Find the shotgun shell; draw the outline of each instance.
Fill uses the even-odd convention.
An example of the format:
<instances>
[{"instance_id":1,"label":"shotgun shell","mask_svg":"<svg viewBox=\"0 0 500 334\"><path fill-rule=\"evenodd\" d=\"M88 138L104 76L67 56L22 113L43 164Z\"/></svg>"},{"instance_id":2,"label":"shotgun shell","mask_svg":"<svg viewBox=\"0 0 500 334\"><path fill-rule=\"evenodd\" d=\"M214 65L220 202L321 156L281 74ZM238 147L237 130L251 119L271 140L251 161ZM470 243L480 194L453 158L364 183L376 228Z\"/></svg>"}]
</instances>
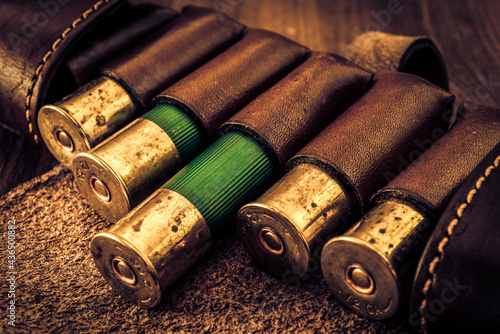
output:
<instances>
[{"instance_id":1,"label":"shotgun shell","mask_svg":"<svg viewBox=\"0 0 500 334\"><path fill-rule=\"evenodd\" d=\"M401 279L398 273L403 272L405 267L410 265L407 258L401 255L423 243L428 236L428 231L432 220L418 210L407 204L395 201L388 201L380 204L368 212L359 222L343 235L331 239L325 246L321 255L321 263L324 277L338 299L361 315L373 319L383 319L388 318L395 314L400 305L402 292Z\"/></svg>"},{"instance_id":2,"label":"shotgun shell","mask_svg":"<svg viewBox=\"0 0 500 334\"><path fill-rule=\"evenodd\" d=\"M137 116L136 107L128 92L119 84L110 78L102 77L85 85L64 99L52 105L43 106L38 114L38 125L44 142L54 157L64 165L70 167L75 155L81 152L86 152L109 135L121 127L124 119L131 119Z\"/></svg>"},{"instance_id":3,"label":"shotgun shell","mask_svg":"<svg viewBox=\"0 0 500 334\"><path fill-rule=\"evenodd\" d=\"M118 224L105 233L100 233L92 240L91 251L97 266L100 272L115 291L132 302L147 308L157 305L161 298L162 289L169 285L181 275L211 247L211 238L210 231L200 212L187 200L176 192L165 189L160 189L132 211Z\"/></svg>"},{"instance_id":4,"label":"shotgun shell","mask_svg":"<svg viewBox=\"0 0 500 334\"><path fill-rule=\"evenodd\" d=\"M92 241L91 249L95 262L101 273L114 290L129 300L143 307L153 307L160 302L162 293L207 251L211 244L212 238L218 235L241 204L264 190L267 184L275 179L277 175L276 168L271 156L256 140L245 134L234 131L222 137L177 174L160 189L129 213L107 232L97 234Z\"/></svg>"},{"instance_id":5,"label":"shotgun shell","mask_svg":"<svg viewBox=\"0 0 500 334\"><path fill-rule=\"evenodd\" d=\"M315 252L319 257L322 247L328 238L328 234L337 233L342 230L352 215L351 211L355 205L345 193L341 184L320 167L312 164L300 164L289 172L264 194L254 202L247 204L241 208L237 216L238 224L238 233L250 254L269 272L277 276L281 276L291 273L303 278L310 267L310 260Z\"/></svg>"},{"instance_id":6,"label":"shotgun shell","mask_svg":"<svg viewBox=\"0 0 500 334\"><path fill-rule=\"evenodd\" d=\"M454 193L485 155L500 142L500 114L497 109L480 106L464 109L463 104L458 110L457 122L442 137L390 182L370 199L373 207L352 229L343 235L332 239L325 245L321 257L321 265L324 277L339 300L356 312L371 319L382 319L391 317L408 298L414 273L425 245L440 215ZM434 272L435 263L429 266L429 271Z\"/></svg>"},{"instance_id":7,"label":"shotgun shell","mask_svg":"<svg viewBox=\"0 0 500 334\"><path fill-rule=\"evenodd\" d=\"M143 118L139 118L98 146L90 153L82 153L77 155L74 161L75 180L77 187L94 208L99 208L99 214L112 221L116 221L122 217L134 207L141 202L136 199L143 199L151 194L144 192L153 187L158 188L157 180L164 175L172 175L181 168L181 158L174 142L169 134L151 120ZM177 125L181 125L181 129L185 130L183 119L179 120L177 110L171 110L172 117L170 121L178 120ZM195 133L193 138L187 138L192 142L204 137ZM134 149L130 149L130 145L134 145ZM161 107L168 109L169 105ZM173 127L174 131L180 126Z\"/></svg>"}]
</instances>

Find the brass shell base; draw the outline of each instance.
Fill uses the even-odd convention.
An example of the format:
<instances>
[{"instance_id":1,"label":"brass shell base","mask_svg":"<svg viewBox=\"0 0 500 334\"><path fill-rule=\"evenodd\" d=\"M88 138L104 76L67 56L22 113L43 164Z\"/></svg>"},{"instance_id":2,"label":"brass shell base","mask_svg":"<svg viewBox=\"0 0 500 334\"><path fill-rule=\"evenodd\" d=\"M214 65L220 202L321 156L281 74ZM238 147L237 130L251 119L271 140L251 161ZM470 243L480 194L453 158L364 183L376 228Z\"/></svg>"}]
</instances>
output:
<instances>
[{"instance_id":1,"label":"brass shell base","mask_svg":"<svg viewBox=\"0 0 500 334\"><path fill-rule=\"evenodd\" d=\"M76 186L98 213L105 218L112 221L117 221L157 189L165 182L165 178L175 173L181 166L181 160L177 150L170 137L155 123L147 119L139 118L106 140L95 148L91 152L78 154L74 159L73 168ZM109 199L101 194L91 181L97 179L102 189L109 191Z\"/></svg>"},{"instance_id":2,"label":"brass shell base","mask_svg":"<svg viewBox=\"0 0 500 334\"><path fill-rule=\"evenodd\" d=\"M100 233L93 238L92 243L92 254L100 272L115 291L130 301L144 307L148 308L153 307L159 303L161 299L161 289L158 276L151 262L136 249L133 244L122 238L113 234L107 233ZM117 275L116 260L120 260L127 265L131 273L132 279L128 280L122 275Z\"/></svg>"},{"instance_id":3,"label":"brass shell base","mask_svg":"<svg viewBox=\"0 0 500 334\"><path fill-rule=\"evenodd\" d=\"M91 144L84 131L78 123L70 114L67 110L55 105L47 105L42 107L38 114L38 124L40 133L43 140L49 150L55 158L67 168L71 168L74 157L81 152L88 152L91 148ZM68 146L62 145L60 140L58 140L58 133L64 133L71 142L72 149L68 149Z\"/></svg>"},{"instance_id":4,"label":"brass shell base","mask_svg":"<svg viewBox=\"0 0 500 334\"><path fill-rule=\"evenodd\" d=\"M238 233L246 248L255 260L268 272L278 277L287 276L291 274L301 277L305 274L309 267L310 250L307 241L300 232L285 214L275 208L259 203L252 203L243 207L238 214ZM274 236L282 246L282 250L278 247L274 247L263 239L263 234L267 232Z\"/></svg>"},{"instance_id":5,"label":"brass shell base","mask_svg":"<svg viewBox=\"0 0 500 334\"><path fill-rule=\"evenodd\" d=\"M321 264L324 278L338 299L355 312L370 319L383 319L391 317L397 310L399 305L400 291L399 280L392 267L383 256L367 242L354 238L342 236L333 239L325 245L321 258ZM349 276L354 264L363 270L373 282L371 287L366 287L366 291L353 283Z\"/></svg>"},{"instance_id":6,"label":"brass shell base","mask_svg":"<svg viewBox=\"0 0 500 334\"><path fill-rule=\"evenodd\" d=\"M412 207L404 203L390 200L380 203L368 212L359 222L343 235L332 239L326 244L321 255L321 265L324 277L338 299L354 311L368 318L379 320L388 318L394 315L402 301L402 292L401 279L405 277L407 271L416 260L409 255L425 240L427 234L421 232L427 230L430 221Z\"/></svg>"},{"instance_id":7,"label":"brass shell base","mask_svg":"<svg viewBox=\"0 0 500 334\"><path fill-rule=\"evenodd\" d=\"M237 215L237 226L238 232L246 248L253 257L267 272L284 279L288 276L306 277L307 272L319 268L321 249L330 234L336 234L344 227L351 216L352 205L339 182L333 178L321 167L311 164L304 163L296 166L264 194L254 202L243 206Z\"/></svg>"},{"instance_id":8,"label":"brass shell base","mask_svg":"<svg viewBox=\"0 0 500 334\"><path fill-rule=\"evenodd\" d=\"M65 166L71 168L74 157L81 152L86 152L131 120L136 116L136 108L127 91L114 81L104 76L88 83L72 94L53 105L44 105L38 113L38 125L41 136L46 145L55 158ZM59 137L62 132L63 140Z\"/></svg>"},{"instance_id":9,"label":"brass shell base","mask_svg":"<svg viewBox=\"0 0 500 334\"><path fill-rule=\"evenodd\" d=\"M162 292L177 280L196 262L207 252L211 245L211 236L209 228L198 210L185 198L176 192L165 189L159 189L147 199L106 232L97 234L93 239L91 245L91 251L96 265L103 276L115 291L130 301L142 307L150 308L159 304L162 297Z\"/></svg>"},{"instance_id":10,"label":"brass shell base","mask_svg":"<svg viewBox=\"0 0 500 334\"><path fill-rule=\"evenodd\" d=\"M73 169L75 176L75 184L80 192L90 203L93 208L103 217L111 221L115 222L127 214L131 210L131 206L126 185L120 175L114 172L112 168L97 156L89 153L80 153L74 158ZM101 196L92 185L91 179L98 179L106 188L110 196L106 199Z\"/></svg>"}]
</instances>

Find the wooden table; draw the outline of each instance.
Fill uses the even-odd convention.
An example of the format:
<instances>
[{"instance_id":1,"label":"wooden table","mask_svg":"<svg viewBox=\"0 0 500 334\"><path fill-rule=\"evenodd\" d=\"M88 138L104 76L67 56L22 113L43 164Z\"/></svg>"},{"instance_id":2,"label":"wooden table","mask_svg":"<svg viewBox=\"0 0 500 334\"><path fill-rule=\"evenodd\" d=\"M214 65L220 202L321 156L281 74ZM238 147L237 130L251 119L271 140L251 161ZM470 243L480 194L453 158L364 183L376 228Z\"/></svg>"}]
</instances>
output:
<instances>
[{"instance_id":1,"label":"wooden table","mask_svg":"<svg viewBox=\"0 0 500 334\"><path fill-rule=\"evenodd\" d=\"M152 2L161 3L179 9L187 3L215 8L251 27L267 29L284 35L313 49L331 51L342 55L345 46L363 31L376 30L398 34L430 36L439 46L447 63L452 91L460 102L466 99L478 103L500 107L500 0L475 1L471 0L446 1L442 0L319 0L315 1L295 0L205 0L191 1L179 0L169 1L153 0ZM0 195L18 184L43 173L57 164L51 157L47 150L20 136L0 128Z\"/></svg>"}]
</instances>

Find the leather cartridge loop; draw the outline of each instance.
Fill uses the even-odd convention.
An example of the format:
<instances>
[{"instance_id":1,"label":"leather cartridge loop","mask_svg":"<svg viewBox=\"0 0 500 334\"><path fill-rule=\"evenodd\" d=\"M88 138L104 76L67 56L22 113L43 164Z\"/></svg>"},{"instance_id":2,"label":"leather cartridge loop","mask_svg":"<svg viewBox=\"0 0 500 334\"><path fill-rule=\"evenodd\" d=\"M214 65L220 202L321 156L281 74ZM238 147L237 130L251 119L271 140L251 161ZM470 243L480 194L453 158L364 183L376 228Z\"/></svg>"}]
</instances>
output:
<instances>
[{"instance_id":1,"label":"leather cartridge loop","mask_svg":"<svg viewBox=\"0 0 500 334\"><path fill-rule=\"evenodd\" d=\"M448 123L445 119L446 111L454 100L454 95L414 75L388 71L380 71L375 74L371 88L349 108L356 110L342 115L295 156L287 165L288 170L301 162L309 162L322 166L334 176L339 178L349 185L349 189L355 189L357 199L361 205L367 204L372 195L389 181L388 176L397 174L401 161L400 156L406 159L411 155L418 143L427 143L436 129L440 130L442 134L448 127ZM380 131L387 128L387 121L392 123L391 131ZM351 131L352 127L363 128L363 131ZM388 112L392 117L386 117Z\"/></svg>"},{"instance_id":2,"label":"leather cartridge loop","mask_svg":"<svg viewBox=\"0 0 500 334\"><path fill-rule=\"evenodd\" d=\"M409 36L397 35L376 31L370 31L360 35L348 45L344 52L344 56L362 66L370 70L375 71L379 69L384 69L414 74L427 80L444 89L449 90L449 84L446 65L440 51L432 39L425 36Z\"/></svg>"},{"instance_id":3,"label":"leather cartridge loop","mask_svg":"<svg viewBox=\"0 0 500 334\"><path fill-rule=\"evenodd\" d=\"M79 86L84 84L93 78L95 69L112 59L150 35L176 17L179 13L172 9L158 5L143 2L139 0L129 0L122 5L108 18L95 27L84 36L70 52L65 63L68 71Z\"/></svg>"},{"instance_id":4,"label":"leather cartridge loop","mask_svg":"<svg viewBox=\"0 0 500 334\"><path fill-rule=\"evenodd\" d=\"M102 68L102 73L121 83L134 98L135 102L143 108L147 108L154 97L166 88L220 53L240 39L243 33L245 26L228 17L224 20L220 20L219 13L212 9L193 6L185 6L178 17L144 41L112 61ZM172 52L176 57L170 57L168 62L161 61Z\"/></svg>"},{"instance_id":5,"label":"leather cartridge loop","mask_svg":"<svg viewBox=\"0 0 500 334\"><path fill-rule=\"evenodd\" d=\"M235 129L248 133L270 149L280 166L284 166L287 160L361 96L365 90L372 77L372 73L339 56L325 53L315 52L312 56L293 71L264 93L259 96L219 128L219 135Z\"/></svg>"},{"instance_id":6,"label":"leather cartridge loop","mask_svg":"<svg viewBox=\"0 0 500 334\"><path fill-rule=\"evenodd\" d=\"M389 197L402 197L410 201L414 198L418 198L417 203L427 203L427 207L422 209L427 210L437 216L444 208L460 185L482 159L500 140L500 111L490 107L481 107L468 103L462 103L459 109L456 123L446 134L446 140L437 141L412 164L381 190L372 201L377 202Z\"/></svg>"},{"instance_id":7,"label":"leather cartridge loop","mask_svg":"<svg viewBox=\"0 0 500 334\"><path fill-rule=\"evenodd\" d=\"M243 39L218 56L172 86L167 89L154 99L153 105L168 103L177 105L192 114L203 126L210 137L214 140L218 128L222 123L287 74L304 61L309 52L307 48L292 41L285 37L272 32L258 29L249 29Z\"/></svg>"}]
</instances>

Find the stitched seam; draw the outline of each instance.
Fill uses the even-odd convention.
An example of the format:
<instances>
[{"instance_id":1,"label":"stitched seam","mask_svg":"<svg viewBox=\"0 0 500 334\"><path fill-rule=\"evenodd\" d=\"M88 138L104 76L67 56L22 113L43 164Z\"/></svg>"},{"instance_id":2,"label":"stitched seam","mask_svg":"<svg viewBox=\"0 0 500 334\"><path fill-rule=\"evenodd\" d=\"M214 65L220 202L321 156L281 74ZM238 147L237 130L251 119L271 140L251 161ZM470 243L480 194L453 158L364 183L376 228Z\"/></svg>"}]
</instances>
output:
<instances>
[{"instance_id":1,"label":"stitched seam","mask_svg":"<svg viewBox=\"0 0 500 334\"><path fill-rule=\"evenodd\" d=\"M28 124L29 129L29 133L33 136L36 142L39 143L38 135L34 133L32 120L30 116L31 101L34 88L45 65L60 44L67 36L70 32L74 29L82 22L87 19L89 15L96 11L99 7L105 3L109 2L109 0L101 0L93 5L93 7L83 13L82 16L75 20L61 35L53 44L50 50L43 57L41 62L35 71L34 75L33 75L31 84L27 92L27 95L25 101L25 114L26 120Z\"/></svg>"},{"instance_id":2,"label":"stitched seam","mask_svg":"<svg viewBox=\"0 0 500 334\"><path fill-rule=\"evenodd\" d=\"M477 179L472 189L468 193L465 201L457 208L455 216L449 223L447 229L446 234L438 245L437 250L437 254L429 264L427 276L429 277L426 281L422 290L423 298L419 308L419 312L421 317L421 328L423 328L425 333L427 333L426 329L427 322L424 316L424 310L428 304L427 298L432 288L432 284L435 283L436 277L436 269L443 257L446 247L464 212L475 196L485 180L491 175L492 171L500 165L500 156L497 156L492 165L487 168L482 176Z\"/></svg>"}]
</instances>

